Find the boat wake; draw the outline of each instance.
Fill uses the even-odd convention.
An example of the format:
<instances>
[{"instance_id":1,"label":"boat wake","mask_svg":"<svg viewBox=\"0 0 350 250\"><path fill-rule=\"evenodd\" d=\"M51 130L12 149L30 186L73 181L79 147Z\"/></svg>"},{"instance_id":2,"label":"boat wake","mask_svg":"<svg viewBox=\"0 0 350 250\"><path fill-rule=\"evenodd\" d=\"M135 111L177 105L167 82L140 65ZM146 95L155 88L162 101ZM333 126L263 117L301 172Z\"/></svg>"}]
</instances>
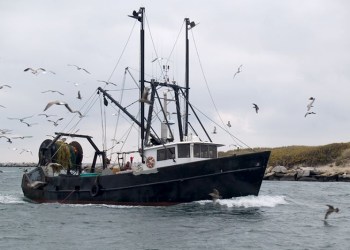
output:
<instances>
[{"instance_id":1,"label":"boat wake","mask_svg":"<svg viewBox=\"0 0 350 250\"><path fill-rule=\"evenodd\" d=\"M25 202L22 197L21 197L14 195L8 195L0 194L0 204L21 204L25 203Z\"/></svg>"},{"instance_id":2,"label":"boat wake","mask_svg":"<svg viewBox=\"0 0 350 250\"><path fill-rule=\"evenodd\" d=\"M277 196L261 195L259 196L252 196L240 197L228 199L219 199L216 201L216 205L217 204L228 207L242 207L246 208L259 207L275 207L278 205L288 204L285 197L283 196ZM199 201L197 202L203 205L213 202L210 200L207 200L203 201Z\"/></svg>"}]
</instances>

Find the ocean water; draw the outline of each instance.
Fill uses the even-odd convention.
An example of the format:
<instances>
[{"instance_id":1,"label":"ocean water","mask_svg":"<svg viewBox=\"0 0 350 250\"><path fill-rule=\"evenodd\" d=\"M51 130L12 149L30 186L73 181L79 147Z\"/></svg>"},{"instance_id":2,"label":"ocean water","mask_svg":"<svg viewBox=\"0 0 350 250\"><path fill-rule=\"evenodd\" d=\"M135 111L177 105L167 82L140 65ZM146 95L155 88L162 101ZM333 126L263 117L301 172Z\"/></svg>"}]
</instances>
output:
<instances>
[{"instance_id":1,"label":"ocean water","mask_svg":"<svg viewBox=\"0 0 350 250\"><path fill-rule=\"evenodd\" d=\"M167 207L136 207L101 205L34 204L24 201L20 186L23 170L16 168L0 168L4 172L0 173L0 249L61 249L208 249L267 249L271 250L290 249L350 249L350 183L322 182L295 182L263 181L259 197L244 197L221 200L215 203L209 200ZM324 222L324 216L327 209L326 204L331 204L340 209L340 213L334 213Z\"/></svg>"}]
</instances>

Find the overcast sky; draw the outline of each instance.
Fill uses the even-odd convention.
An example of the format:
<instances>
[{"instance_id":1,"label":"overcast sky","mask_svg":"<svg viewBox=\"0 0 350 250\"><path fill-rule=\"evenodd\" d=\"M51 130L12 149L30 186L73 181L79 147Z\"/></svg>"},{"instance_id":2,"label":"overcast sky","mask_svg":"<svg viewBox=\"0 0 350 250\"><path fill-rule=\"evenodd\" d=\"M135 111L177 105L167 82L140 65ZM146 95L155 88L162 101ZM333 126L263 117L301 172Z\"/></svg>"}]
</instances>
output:
<instances>
[{"instance_id":1,"label":"overcast sky","mask_svg":"<svg viewBox=\"0 0 350 250\"><path fill-rule=\"evenodd\" d=\"M350 135L350 34L347 27L350 22L350 2L345 0L304 0L282 1L275 0L207 1L99 1L87 0L81 1L61 0L29 1L1 0L0 5L0 86L8 83L12 88L3 87L0 92L0 129L12 130L6 137L31 136L31 138L13 139L11 145L4 137L0 139L0 162L38 162L38 149L41 143L56 132L73 132L78 129L80 134L91 134L102 149L100 99L90 108L97 86L105 87L99 80L109 80L116 83L117 87L110 85L106 87L118 100L121 88L133 88L135 84L129 74L124 78L124 68L128 67L135 78L139 79L139 24L127 16L142 6L146 8L146 71L148 80L152 77L161 79L159 64L150 62L156 57L169 58L169 77L180 85L184 84L184 37L183 20L187 17L199 24L190 32L190 73L191 89L190 100L197 108L206 113L211 120L203 117L203 122L210 133L216 125L218 134L209 134L214 141L228 145L237 144L220 126L227 130L250 147L271 147L295 145L322 145L337 142L348 142ZM67 102L75 110L81 110L87 116L80 120L61 106L53 106L43 113L46 103L55 100ZM107 137L113 139L117 110L110 104L102 114L107 116ZM124 136L130 124L120 117L116 139L127 141ZM28 67L41 68L55 72L35 75L23 70ZM56 115L50 119L64 118L56 127L39 113ZM122 102L125 106L138 99L137 94L128 93ZM311 95L316 98L311 111L315 113L304 118ZM84 162L92 161L92 152L84 146ZM123 148L134 151L137 147L137 141L129 141ZM21 118L32 116L24 121L35 124L29 127L25 123L7 118ZM74 64L87 69L91 74L67 65ZM259 114L255 113L252 103L256 103L260 107ZM48 90L62 91L63 96L57 93L41 93ZM76 98L79 89L82 95L82 101ZM241 64L241 72L233 76ZM229 129L225 124L229 121L233 125ZM189 121L195 122L192 113ZM219 113L215 110L210 94ZM106 147L111 146L109 138Z\"/></svg>"}]
</instances>

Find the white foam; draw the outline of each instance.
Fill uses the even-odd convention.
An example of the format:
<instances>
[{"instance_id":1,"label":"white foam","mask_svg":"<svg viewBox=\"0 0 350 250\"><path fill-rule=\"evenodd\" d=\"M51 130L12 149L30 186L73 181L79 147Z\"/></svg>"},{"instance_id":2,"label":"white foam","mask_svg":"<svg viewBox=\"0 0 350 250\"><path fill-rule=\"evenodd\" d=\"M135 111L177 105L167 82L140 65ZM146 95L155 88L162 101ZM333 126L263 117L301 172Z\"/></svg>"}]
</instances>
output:
<instances>
[{"instance_id":1,"label":"white foam","mask_svg":"<svg viewBox=\"0 0 350 250\"><path fill-rule=\"evenodd\" d=\"M0 204L20 204L25 203L22 198L14 195L6 195L0 194Z\"/></svg>"},{"instance_id":2,"label":"white foam","mask_svg":"<svg viewBox=\"0 0 350 250\"><path fill-rule=\"evenodd\" d=\"M259 196L251 196L239 197L228 199L219 199L216 201L216 205L217 204L229 207L242 207L246 208L255 207L274 207L278 205L287 204L287 202L284 196L273 196L261 195ZM212 203L211 199L206 201L199 201L200 204L203 204Z\"/></svg>"}]
</instances>

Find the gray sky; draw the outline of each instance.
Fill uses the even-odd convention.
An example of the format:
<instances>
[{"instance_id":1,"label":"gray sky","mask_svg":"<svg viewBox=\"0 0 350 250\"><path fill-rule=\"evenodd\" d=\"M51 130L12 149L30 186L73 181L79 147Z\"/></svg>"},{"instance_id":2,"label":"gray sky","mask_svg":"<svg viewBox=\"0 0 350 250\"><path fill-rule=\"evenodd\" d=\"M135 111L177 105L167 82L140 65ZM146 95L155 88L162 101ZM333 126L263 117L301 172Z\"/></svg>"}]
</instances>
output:
<instances>
[{"instance_id":1,"label":"gray sky","mask_svg":"<svg viewBox=\"0 0 350 250\"><path fill-rule=\"evenodd\" d=\"M142 6L146 8L146 71L149 76L160 78L159 65L150 62L157 56L167 58L171 54L169 77L182 86L184 79L184 32L183 28L173 53L171 53L185 17L200 24L190 32L191 65L190 69L191 91L190 101L213 120L202 119L210 132L217 125L218 133L211 139L227 145L236 144L219 126L223 127L251 147L272 147L294 145L321 145L336 142L348 142L350 123L349 87L350 71L350 36L347 27L350 22L350 3L344 0L272 1L247 0L235 1L93 1L52 1L9 1L1 0L0 8L0 85L8 84L13 87L0 89L0 113L0 128L13 130L7 137L32 136L32 138L14 139L12 144L0 137L1 162L37 161L38 148L42 142L55 132L73 132L78 129L80 134L91 134L102 149L100 100L90 109L86 116L76 125L79 120L62 106L53 106L44 113L58 115L50 119L64 118L57 127L38 114L42 113L47 103L54 100L66 101L73 108L85 112L96 87L105 86L96 80L109 80L119 85L106 87L111 90L119 90L122 86L125 67L129 67L134 76L138 80L139 56L139 23L136 24L121 60L117 63L135 23L128 15ZM116 117L111 114L118 112L109 105L111 109L106 111L108 138L113 138ZM49 73L36 75L23 71L27 67L50 69L57 74ZM117 139L121 140L130 124L123 126L125 119L120 118ZM304 117L310 96L316 97L312 110L317 114ZM229 120L233 126L229 129L222 124L210 98L207 85L224 124ZM138 99L131 92L124 97L124 106ZM84 145L84 161L92 161L92 151ZM20 118L34 115L25 121L36 124L30 127L12 118ZM123 149L135 150L138 143L129 141ZM66 64L75 64L87 69L91 74L80 71ZM49 89L63 92L64 96L54 93L40 93ZM125 86L136 87L129 76ZM260 106L259 114L255 113L252 102ZM195 47L198 52L205 77L204 79ZM76 98L78 89L83 97L82 101ZM241 64L242 72L233 77ZM119 99L120 91L111 92ZM112 143L107 140L107 149ZM30 150L34 153L27 152L22 149Z\"/></svg>"}]
</instances>

